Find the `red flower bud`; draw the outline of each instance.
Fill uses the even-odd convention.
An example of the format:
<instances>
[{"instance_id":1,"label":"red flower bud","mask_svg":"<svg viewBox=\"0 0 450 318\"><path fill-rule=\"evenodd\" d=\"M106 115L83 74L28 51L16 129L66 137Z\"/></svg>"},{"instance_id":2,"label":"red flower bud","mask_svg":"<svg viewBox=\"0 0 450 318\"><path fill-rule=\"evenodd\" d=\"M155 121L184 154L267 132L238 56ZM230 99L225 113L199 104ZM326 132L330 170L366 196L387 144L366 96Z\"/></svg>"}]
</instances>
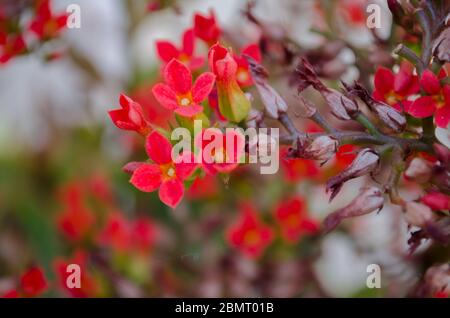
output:
<instances>
[{"instance_id":1,"label":"red flower bud","mask_svg":"<svg viewBox=\"0 0 450 318\"><path fill-rule=\"evenodd\" d=\"M148 124L144 117L143 112L141 105L135 102L129 97L121 93L119 101L122 108L116 110L112 110L108 112L114 124L119 128L125 130L135 131L139 133L144 134L148 132L149 128Z\"/></svg>"},{"instance_id":2,"label":"red flower bud","mask_svg":"<svg viewBox=\"0 0 450 318\"><path fill-rule=\"evenodd\" d=\"M235 122L239 122L246 118L249 112L251 104L247 97L238 85L236 77L237 69L237 64L232 55L227 49L217 43L209 50L208 57L210 67L216 78L218 97L220 113L229 120Z\"/></svg>"}]
</instances>

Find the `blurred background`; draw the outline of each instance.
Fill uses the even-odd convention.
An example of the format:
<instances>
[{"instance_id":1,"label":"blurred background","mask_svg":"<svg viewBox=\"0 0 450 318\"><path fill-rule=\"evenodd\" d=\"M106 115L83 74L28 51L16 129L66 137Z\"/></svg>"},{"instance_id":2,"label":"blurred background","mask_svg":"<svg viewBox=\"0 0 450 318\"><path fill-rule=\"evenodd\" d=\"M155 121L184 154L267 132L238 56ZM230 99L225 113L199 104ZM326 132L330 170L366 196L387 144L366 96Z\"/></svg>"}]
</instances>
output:
<instances>
[{"instance_id":1,"label":"blurred background","mask_svg":"<svg viewBox=\"0 0 450 318\"><path fill-rule=\"evenodd\" d=\"M0 295L15 291L19 294L62 297L153 297L160 296L225 297L353 297L406 296L423 277L423 268L443 257L442 251L423 245L411 257L408 253L408 228L393 206L386 205L381 212L346 221L339 229L326 236L306 232L294 242L285 242L278 234L259 258L248 258L226 242L226 231L236 221L242 201L249 201L276 234L280 231L272 215L285 194L301 196L305 202L304 213L318 224L329 213L349 202L367 180L355 180L346 184L342 192L332 204L328 204L324 183L326 176L349 162L348 151L319 171L318 166L300 160L294 164L283 163L279 175L260 176L256 167L241 167L230 176L229 180L208 176L195 182L180 205L174 211L162 204L155 193L141 193L129 183L129 176L120 169L128 162L145 160L143 141L132 133L119 130L112 123L106 111L118 108L118 94L126 93L142 104L151 123L165 127L171 115L155 101L151 93L151 86L160 79L160 63L155 50L155 40L165 39L179 45L183 31L192 26L194 13L208 14L212 8L226 37L239 48L248 43L258 43L259 33L243 14L247 1L187 0L178 1L118 0L52 0L52 12L64 12L69 4L76 3L81 7L81 29L64 29L58 37L42 44L31 53L18 56L0 66ZM295 45L306 51L321 50L328 41L323 35L310 29L320 27L318 8L323 1L304 0L258 1L253 12L261 21L278 26ZM365 26L364 1L332 1L336 6L337 29L333 30L358 50L370 50L374 35ZM325 70L349 81L360 77L357 57L352 50L343 49ZM65 287L64 264L79 263L82 270L82 289L70 290ZM37 268L43 271L42 293L21 291L25 273ZM379 264L382 269L381 289L369 289L366 285L368 264ZM383 15L378 37L390 37L391 17L384 1L379 1ZM196 51L205 57L208 47L198 40ZM415 197L415 187L405 186L405 196ZM293 98L294 92L285 87L286 99ZM298 126L313 130L300 119ZM20 17L29 20L30 12ZM17 6L24 1L13 1Z\"/></svg>"}]
</instances>

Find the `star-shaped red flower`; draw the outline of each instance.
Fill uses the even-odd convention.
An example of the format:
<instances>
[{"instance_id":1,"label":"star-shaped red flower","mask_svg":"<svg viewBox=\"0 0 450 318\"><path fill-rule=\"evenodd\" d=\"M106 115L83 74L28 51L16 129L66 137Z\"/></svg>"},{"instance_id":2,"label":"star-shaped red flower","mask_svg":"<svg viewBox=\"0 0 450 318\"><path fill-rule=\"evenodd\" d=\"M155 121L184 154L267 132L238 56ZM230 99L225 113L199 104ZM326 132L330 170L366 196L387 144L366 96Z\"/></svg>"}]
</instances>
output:
<instances>
[{"instance_id":1,"label":"star-shaped red flower","mask_svg":"<svg viewBox=\"0 0 450 318\"><path fill-rule=\"evenodd\" d=\"M192 117L202 112L204 107L199 104L206 99L213 88L215 81L215 75L209 72L202 73L192 85L192 75L191 70L179 60L173 59L167 65L163 72L165 83L158 83L153 87L152 92L159 103L168 109L172 110L177 114L184 117Z\"/></svg>"},{"instance_id":2,"label":"star-shaped red flower","mask_svg":"<svg viewBox=\"0 0 450 318\"><path fill-rule=\"evenodd\" d=\"M182 153L176 160L172 160L172 146L167 138L157 131L154 131L148 135L145 148L148 155L154 163L141 163L133 172L130 182L138 189L145 192L152 192L159 189L159 196L162 202L174 209L179 203L184 195L184 186L183 181L187 179L194 171L197 165L194 161L194 157L192 153L186 152Z\"/></svg>"}]
</instances>

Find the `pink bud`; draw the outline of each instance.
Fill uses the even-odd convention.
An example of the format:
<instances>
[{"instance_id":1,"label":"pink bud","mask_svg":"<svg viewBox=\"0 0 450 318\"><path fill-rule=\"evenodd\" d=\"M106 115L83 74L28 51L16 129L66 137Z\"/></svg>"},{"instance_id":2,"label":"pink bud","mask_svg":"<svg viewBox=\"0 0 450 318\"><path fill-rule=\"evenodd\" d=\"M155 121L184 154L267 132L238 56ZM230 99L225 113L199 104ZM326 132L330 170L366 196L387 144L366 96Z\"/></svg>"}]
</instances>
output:
<instances>
[{"instance_id":1,"label":"pink bud","mask_svg":"<svg viewBox=\"0 0 450 318\"><path fill-rule=\"evenodd\" d=\"M381 191L379 188L372 186L373 187L362 188L358 196L346 206L328 215L324 221L324 229L326 233L334 229L343 219L353 217L359 216L370 213L383 207L384 199Z\"/></svg>"},{"instance_id":2,"label":"pink bud","mask_svg":"<svg viewBox=\"0 0 450 318\"><path fill-rule=\"evenodd\" d=\"M377 153L373 150L369 148L365 148L359 152L357 156L349 166L343 171L339 174L329 179L327 183L327 192L331 191L330 201L336 196L345 182L354 178L362 176L372 172L379 167L379 157Z\"/></svg>"},{"instance_id":3,"label":"pink bud","mask_svg":"<svg viewBox=\"0 0 450 318\"><path fill-rule=\"evenodd\" d=\"M320 136L312 141L309 145L305 150L305 157L320 161L324 163L328 161L330 158L334 156L337 150L338 145L338 141L332 137L326 136Z\"/></svg>"}]
</instances>

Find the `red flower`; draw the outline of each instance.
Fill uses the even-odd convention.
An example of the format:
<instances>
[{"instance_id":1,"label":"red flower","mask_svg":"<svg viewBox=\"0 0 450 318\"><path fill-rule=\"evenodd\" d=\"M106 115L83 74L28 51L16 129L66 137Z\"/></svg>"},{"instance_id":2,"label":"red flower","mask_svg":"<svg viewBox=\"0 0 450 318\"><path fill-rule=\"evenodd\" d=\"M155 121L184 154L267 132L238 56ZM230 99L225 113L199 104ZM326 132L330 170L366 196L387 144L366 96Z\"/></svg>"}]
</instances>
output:
<instances>
[{"instance_id":1,"label":"red flower","mask_svg":"<svg viewBox=\"0 0 450 318\"><path fill-rule=\"evenodd\" d=\"M319 229L319 224L315 221L307 217L306 213L306 209L304 201L300 198L296 197L280 203L276 209L275 216L279 223L281 227L282 235L285 240L292 243L298 241L302 234L309 233L316 233Z\"/></svg>"},{"instance_id":2,"label":"red flower","mask_svg":"<svg viewBox=\"0 0 450 318\"><path fill-rule=\"evenodd\" d=\"M115 212L108 215L105 225L102 231L100 232L99 237L100 244L104 245L109 246L115 250L122 252L127 251L130 245L128 224L126 219L119 213Z\"/></svg>"},{"instance_id":3,"label":"red flower","mask_svg":"<svg viewBox=\"0 0 450 318\"><path fill-rule=\"evenodd\" d=\"M399 111L407 111L412 103L408 98L410 96L418 93L420 89L419 81L417 76L413 74L413 66L408 62L403 62L400 67L399 73L395 74L390 70L384 67L378 67L374 79L375 90L372 96L377 100L382 101L392 106Z\"/></svg>"},{"instance_id":4,"label":"red flower","mask_svg":"<svg viewBox=\"0 0 450 318\"><path fill-rule=\"evenodd\" d=\"M193 71L201 68L204 62L204 58L200 56L194 56L195 44L195 37L193 29L189 29L184 32L183 37L183 41L182 48L178 49L175 45L168 41L161 40L156 42L156 48L159 58L165 63L169 63L173 59L177 59L182 62L189 67L189 69Z\"/></svg>"},{"instance_id":5,"label":"red flower","mask_svg":"<svg viewBox=\"0 0 450 318\"><path fill-rule=\"evenodd\" d=\"M13 289L14 290L10 290L1 295L0 298L19 298L19 296L20 296L18 291Z\"/></svg>"},{"instance_id":6,"label":"red flower","mask_svg":"<svg viewBox=\"0 0 450 318\"><path fill-rule=\"evenodd\" d=\"M98 290L98 286L93 277L89 274L87 266L87 254L83 251L76 251L73 257L67 260L59 258L55 260L54 265L55 271L58 276L60 286L62 290L63 290L73 297L79 298L83 298L96 296ZM67 280L72 273L67 271L69 264L77 264L80 268L80 288L68 288Z\"/></svg>"},{"instance_id":7,"label":"red flower","mask_svg":"<svg viewBox=\"0 0 450 318\"><path fill-rule=\"evenodd\" d=\"M282 147L280 150L280 155L281 165L285 179L289 182L296 182L304 178L316 178L320 175L320 171L318 167L314 161L298 158L288 158L289 147Z\"/></svg>"},{"instance_id":8,"label":"red flower","mask_svg":"<svg viewBox=\"0 0 450 318\"><path fill-rule=\"evenodd\" d=\"M218 44L216 44L209 49L208 57L210 68L216 76L216 80L220 113L229 120L235 122L239 122L246 118L250 109L250 102L247 97L241 89L236 79L238 66L230 51Z\"/></svg>"},{"instance_id":9,"label":"red flower","mask_svg":"<svg viewBox=\"0 0 450 318\"><path fill-rule=\"evenodd\" d=\"M12 34L10 35L5 37L3 43L1 43L2 46L0 52L0 64L5 64L14 57L18 55L23 54L26 50L26 45L22 35L20 34Z\"/></svg>"},{"instance_id":10,"label":"red flower","mask_svg":"<svg viewBox=\"0 0 450 318\"><path fill-rule=\"evenodd\" d=\"M176 59L172 59L167 65L164 70L164 77L166 84L162 83L157 84L153 87L152 91L156 99L165 107L184 117L192 117L202 112L204 108L199 104L207 98L213 87L215 80L215 76L209 72L205 72L198 77L192 86L192 74L188 67Z\"/></svg>"},{"instance_id":11,"label":"red flower","mask_svg":"<svg viewBox=\"0 0 450 318\"><path fill-rule=\"evenodd\" d=\"M438 78L432 71L427 69L423 73L420 82L422 88L427 94L426 96L422 96L415 100L409 109L408 113L417 118L426 118L434 115L434 119L437 126L445 129L450 121L450 85L446 84L440 84L440 79L445 77L446 75L444 70L441 71Z\"/></svg>"},{"instance_id":12,"label":"red flower","mask_svg":"<svg viewBox=\"0 0 450 318\"><path fill-rule=\"evenodd\" d=\"M82 190L82 184L74 183L69 185L63 190L62 201L64 206L64 210L58 218L58 225L60 230L70 239L74 241L78 241L84 238L91 228L95 220L92 213L85 205Z\"/></svg>"},{"instance_id":13,"label":"red flower","mask_svg":"<svg viewBox=\"0 0 450 318\"><path fill-rule=\"evenodd\" d=\"M195 14L194 19L194 31L196 36L204 41L210 45L216 43L219 39L221 35L221 30L217 24L214 12L210 9L209 17L199 14Z\"/></svg>"},{"instance_id":14,"label":"red flower","mask_svg":"<svg viewBox=\"0 0 450 318\"><path fill-rule=\"evenodd\" d=\"M196 136L195 142L197 147L201 150L200 155L200 161L205 170L209 174L214 175L218 172L223 173L229 173L238 167L244 160L243 156L245 153L245 140L243 135L234 130L230 130L224 133L218 128L208 128Z\"/></svg>"},{"instance_id":15,"label":"red flower","mask_svg":"<svg viewBox=\"0 0 450 318\"><path fill-rule=\"evenodd\" d=\"M439 192L431 192L421 197L421 201L432 209L437 211L444 210L450 210L450 196L447 195Z\"/></svg>"},{"instance_id":16,"label":"red flower","mask_svg":"<svg viewBox=\"0 0 450 318\"><path fill-rule=\"evenodd\" d=\"M36 12L36 16L29 26L30 30L36 34L40 40L46 40L57 37L62 29L66 26L68 15L64 14L54 16L51 11L50 4L50 0L41 0L39 4Z\"/></svg>"},{"instance_id":17,"label":"red flower","mask_svg":"<svg viewBox=\"0 0 450 318\"><path fill-rule=\"evenodd\" d=\"M154 131L147 137L146 144L146 151L150 158L155 163L142 163L138 168L134 170L132 177L130 181L135 187L144 192L153 192L159 188L159 196L162 202L174 209L182 199L184 192L184 188L183 181L189 177L195 169L196 165L192 154L186 152L180 155L181 157L177 158L177 163L172 160L171 154L172 150L172 146L166 138L158 132Z\"/></svg>"},{"instance_id":18,"label":"red flower","mask_svg":"<svg viewBox=\"0 0 450 318\"><path fill-rule=\"evenodd\" d=\"M33 267L27 271L21 278L21 288L25 296L30 297L34 297L39 295L43 293L47 288L48 284L45 278L44 274L40 268L36 267Z\"/></svg>"},{"instance_id":19,"label":"red flower","mask_svg":"<svg viewBox=\"0 0 450 318\"><path fill-rule=\"evenodd\" d=\"M108 112L114 124L120 129L132 131L135 131L143 135L145 135L149 132L150 128L148 123L144 117L142 106L124 94L121 94L119 100L121 107L121 109L112 110Z\"/></svg>"},{"instance_id":20,"label":"red flower","mask_svg":"<svg viewBox=\"0 0 450 318\"><path fill-rule=\"evenodd\" d=\"M365 25L366 21L366 0L346 0L341 2L341 10L344 14L344 15L351 24L360 25Z\"/></svg>"},{"instance_id":21,"label":"red flower","mask_svg":"<svg viewBox=\"0 0 450 318\"><path fill-rule=\"evenodd\" d=\"M249 71L249 66L247 61L244 55L247 55L251 57L256 61L260 63L262 59L260 50L258 44L251 44L242 49L240 56L235 55L234 58L237 64L237 70L236 77L238 84L242 87L247 87L252 85L253 81L251 75Z\"/></svg>"},{"instance_id":22,"label":"red flower","mask_svg":"<svg viewBox=\"0 0 450 318\"><path fill-rule=\"evenodd\" d=\"M254 208L249 204L243 204L241 208L241 213L238 221L228 230L227 239L230 245L240 250L245 255L251 258L257 258L262 255L263 251L270 245L273 239L273 232L270 227L263 224L258 217Z\"/></svg>"},{"instance_id":23,"label":"red flower","mask_svg":"<svg viewBox=\"0 0 450 318\"><path fill-rule=\"evenodd\" d=\"M130 234L130 240L133 244L133 248L142 253L146 253L151 249L154 244L156 237L156 230L155 225L146 218L140 218L135 220L131 223Z\"/></svg>"}]
</instances>

